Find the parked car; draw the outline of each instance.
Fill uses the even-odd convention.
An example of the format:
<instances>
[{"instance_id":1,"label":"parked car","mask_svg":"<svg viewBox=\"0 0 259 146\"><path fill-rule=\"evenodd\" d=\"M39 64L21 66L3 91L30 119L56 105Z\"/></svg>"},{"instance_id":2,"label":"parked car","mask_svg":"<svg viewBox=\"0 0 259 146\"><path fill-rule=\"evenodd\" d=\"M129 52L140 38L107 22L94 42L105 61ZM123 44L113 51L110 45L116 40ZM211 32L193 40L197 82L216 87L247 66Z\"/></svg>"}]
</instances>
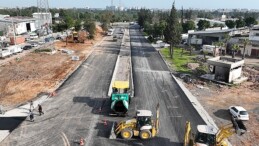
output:
<instances>
[{"instance_id":1,"label":"parked car","mask_svg":"<svg viewBox=\"0 0 259 146\"><path fill-rule=\"evenodd\" d=\"M0 58L5 58L11 56L13 54L8 50L3 50L1 51L0 52Z\"/></svg>"},{"instance_id":2,"label":"parked car","mask_svg":"<svg viewBox=\"0 0 259 146\"><path fill-rule=\"evenodd\" d=\"M230 106L229 109L230 114L235 118L237 118L239 120L249 120L249 116L248 113L243 107L239 106Z\"/></svg>"},{"instance_id":3,"label":"parked car","mask_svg":"<svg viewBox=\"0 0 259 146\"><path fill-rule=\"evenodd\" d=\"M31 35L30 33L30 39L38 39L38 35L36 33L32 33Z\"/></svg>"},{"instance_id":4,"label":"parked car","mask_svg":"<svg viewBox=\"0 0 259 146\"><path fill-rule=\"evenodd\" d=\"M25 45L23 48L23 50L28 50L32 48L32 45L28 44L29 45Z\"/></svg>"},{"instance_id":5,"label":"parked car","mask_svg":"<svg viewBox=\"0 0 259 146\"><path fill-rule=\"evenodd\" d=\"M35 43L32 43L31 46L33 47L37 47L39 45Z\"/></svg>"}]
</instances>

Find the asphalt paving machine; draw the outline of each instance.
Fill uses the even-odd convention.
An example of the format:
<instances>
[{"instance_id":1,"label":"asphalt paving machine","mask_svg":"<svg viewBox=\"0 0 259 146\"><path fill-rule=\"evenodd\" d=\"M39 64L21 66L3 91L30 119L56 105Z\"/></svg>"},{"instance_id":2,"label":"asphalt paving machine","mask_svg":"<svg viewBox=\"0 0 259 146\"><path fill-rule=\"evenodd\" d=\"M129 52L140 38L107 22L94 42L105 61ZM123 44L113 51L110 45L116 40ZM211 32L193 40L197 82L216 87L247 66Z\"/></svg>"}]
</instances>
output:
<instances>
[{"instance_id":1,"label":"asphalt paving machine","mask_svg":"<svg viewBox=\"0 0 259 146\"><path fill-rule=\"evenodd\" d=\"M109 115L116 115L123 116L127 115L128 110L131 99L131 97L129 91L129 82L127 81L115 81L112 86L112 93L110 99L111 103L111 107L112 113Z\"/></svg>"}]
</instances>

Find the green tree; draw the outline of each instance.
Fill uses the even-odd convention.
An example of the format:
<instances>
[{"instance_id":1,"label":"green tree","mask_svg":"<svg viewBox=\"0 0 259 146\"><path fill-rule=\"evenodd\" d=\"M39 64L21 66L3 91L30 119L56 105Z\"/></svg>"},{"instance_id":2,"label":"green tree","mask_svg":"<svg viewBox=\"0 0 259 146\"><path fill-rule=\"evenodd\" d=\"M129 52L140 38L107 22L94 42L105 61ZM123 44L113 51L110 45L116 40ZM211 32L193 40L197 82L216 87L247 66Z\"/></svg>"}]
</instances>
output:
<instances>
[{"instance_id":1,"label":"green tree","mask_svg":"<svg viewBox=\"0 0 259 146\"><path fill-rule=\"evenodd\" d=\"M196 28L195 23L196 22L189 20L191 21L188 21L184 23L183 22L182 29L183 27L183 32L186 33L190 30L194 30Z\"/></svg>"},{"instance_id":2,"label":"green tree","mask_svg":"<svg viewBox=\"0 0 259 146\"><path fill-rule=\"evenodd\" d=\"M224 55L223 53L224 57L226 54L228 43L231 38L229 34L225 34L224 37L224 45L225 49L224 50Z\"/></svg>"},{"instance_id":3,"label":"green tree","mask_svg":"<svg viewBox=\"0 0 259 146\"><path fill-rule=\"evenodd\" d=\"M74 23L74 19L73 21L72 17L68 16L66 16L64 22L64 27L66 31L67 37L68 35L68 31L67 30L71 28L72 26L73 28ZM66 36L66 46L68 42L68 39Z\"/></svg>"},{"instance_id":4,"label":"green tree","mask_svg":"<svg viewBox=\"0 0 259 146\"><path fill-rule=\"evenodd\" d=\"M151 23L152 19L152 15L150 10L145 9L141 9L138 14L138 23L142 28L144 26L145 22Z\"/></svg>"},{"instance_id":5,"label":"green tree","mask_svg":"<svg viewBox=\"0 0 259 146\"><path fill-rule=\"evenodd\" d=\"M101 16L101 20L100 20L102 24L103 25L101 25L103 30L107 31L110 24L111 23L113 14L110 12L106 11L102 13Z\"/></svg>"},{"instance_id":6,"label":"green tree","mask_svg":"<svg viewBox=\"0 0 259 146\"><path fill-rule=\"evenodd\" d=\"M247 45L250 43L249 39L245 39L242 41L244 46L243 50L242 59L245 59L245 54Z\"/></svg>"},{"instance_id":7,"label":"green tree","mask_svg":"<svg viewBox=\"0 0 259 146\"><path fill-rule=\"evenodd\" d=\"M237 20L236 21L236 27L239 28L246 26L245 25L245 24L244 20L240 19L239 19Z\"/></svg>"},{"instance_id":8,"label":"green tree","mask_svg":"<svg viewBox=\"0 0 259 146\"><path fill-rule=\"evenodd\" d=\"M230 20L226 20L225 23L227 27L231 29L234 28L235 28L236 24L236 21Z\"/></svg>"},{"instance_id":9,"label":"green tree","mask_svg":"<svg viewBox=\"0 0 259 146\"><path fill-rule=\"evenodd\" d=\"M213 52L213 56L215 57L217 55L216 52L217 47L219 47L219 42L213 42L214 47Z\"/></svg>"},{"instance_id":10,"label":"green tree","mask_svg":"<svg viewBox=\"0 0 259 146\"><path fill-rule=\"evenodd\" d=\"M196 25L198 25L198 29L201 30L205 30L205 29L210 27L210 22L206 20L199 20L198 24Z\"/></svg>"},{"instance_id":11,"label":"green tree","mask_svg":"<svg viewBox=\"0 0 259 146\"><path fill-rule=\"evenodd\" d=\"M245 18L244 22L245 20L245 25L249 27L253 26L251 25L256 25L257 23L256 19L253 17L249 17Z\"/></svg>"},{"instance_id":12,"label":"green tree","mask_svg":"<svg viewBox=\"0 0 259 146\"><path fill-rule=\"evenodd\" d=\"M81 22L81 20L77 19L79 20L76 20L74 25L75 29L75 31L77 31L81 30L81 25L82 27Z\"/></svg>"},{"instance_id":13,"label":"green tree","mask_svg":"<svg viewBox=\"0 0 259 146\"><path fill-rule=\"evenodd\" d=\"M167 42L170 42L170 57L173 58L173 51L174 53L173 47L181 42L181 36L182 28L178 20L177 11L175 7L175 3L173 3L169 18L168 17L167 24L165 31L165 38Z\"/></svg>"},{"instance_id":14,"label":"green tree","mask_svg":"<svg viewBox=\"0 0 259 146\"><path fill-rule=\"evenodd\" d=\"M155 23L154 25L153 34L154 37L160 37L161 38L163 36L166 25L166 22L164 21L160 21L159 23Z\"/></svg>"},{"instance_id":15,"label":"green tree","mask_svg":"<svg viewBox=\"0 0 259 146\"><path fill-rule=\"evenodd\" d=\"M234 44L232 47L232 58L235 58L236 53L240 50L240 46L238 44Z\"/></svg>"},{"instance_id":16,"label":"green tree","mask_svg":"<svg viewBox=\"0 0 259 146\"><path fill-rule=\"evenodd\" d=\"M84 26L85 30L89 33L89 39L94 39L95 33L96 31L96 27L95 22L87 20L84 22Z\"/></svg>"},{"instance_id":17,"label":"green tree","mask_svg":"<svg viewBox=\"0 0 259 146\"><path fill-rule=\"evenodd\" d=\"M222 41L221 41L218 43L219 47L220 50L219 55L222 55L223 48L225 45L226 44Z\"/></svg>"}]
</instances>

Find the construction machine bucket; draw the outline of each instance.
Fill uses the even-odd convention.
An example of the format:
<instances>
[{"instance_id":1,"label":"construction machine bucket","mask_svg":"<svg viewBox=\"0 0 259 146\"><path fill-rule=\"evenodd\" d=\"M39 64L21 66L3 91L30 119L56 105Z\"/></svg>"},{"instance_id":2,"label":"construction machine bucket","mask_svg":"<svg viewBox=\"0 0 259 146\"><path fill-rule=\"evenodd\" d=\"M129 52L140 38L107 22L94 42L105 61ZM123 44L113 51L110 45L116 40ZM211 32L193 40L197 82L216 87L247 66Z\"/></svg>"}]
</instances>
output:
<instances>
[{"instance_id":1,"label":"construction machine bucket","mask_svg":"<svg viewBox=\"0 0 259 146\"><path fill-rule=\"evenodd\" d=\"M113 123L110 134L109 139L116 139L117 137L116 133L115 135L115 130L116 122L113 122Z\"/></svg>"},{"instance_id":2,"label":"construction machine bucket","mask_svg":"<svg viewBox=\"0 0 259 146\"><path fill-rule=\"evenodd\" d=\"M232 117L231 121L232 121L234 129L235 127L235 132L239 135L240 135L244 134L247 130L247 129L244 124L241 120L237 120L236 118Z\"/></svg>"}]
</instances>

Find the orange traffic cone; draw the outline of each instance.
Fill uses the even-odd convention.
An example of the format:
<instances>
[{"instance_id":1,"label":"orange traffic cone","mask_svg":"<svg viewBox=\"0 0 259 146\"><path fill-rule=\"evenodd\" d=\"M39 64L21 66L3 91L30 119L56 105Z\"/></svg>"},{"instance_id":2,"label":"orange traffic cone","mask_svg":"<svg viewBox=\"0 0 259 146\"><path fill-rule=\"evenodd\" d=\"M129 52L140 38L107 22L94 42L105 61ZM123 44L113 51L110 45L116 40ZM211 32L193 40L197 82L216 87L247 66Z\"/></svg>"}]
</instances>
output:
<instances>
[{"instance_id":1,"label":"orange traffic cone","mask_svg":"<svg viewBox=\"0 0 259 146\"><path fill-rule=\"evenodd\" d=\"M105 118L103 121L105 126L109 125L107 124L107 120Z\"/></svg>"},{"instance_id":2,"label":"orange traffic cone","mask_svg":"<svg viewBox=\"0 0 259 146\"><path fill-rule=\"evenodd\" d=\"M84 141L82 137L80 140L80 146L84 146Z\"/></svg>"},{"instance_id":3,"label":"orange traffic cone","mask_svg":"<svg viewBox=\"0 0 259 146\"><path fill-rule=\"evenodd\" d=\"M56 96L56 92L55 91L51 93L51 96Z\"/></svg>"}]
</instances>

